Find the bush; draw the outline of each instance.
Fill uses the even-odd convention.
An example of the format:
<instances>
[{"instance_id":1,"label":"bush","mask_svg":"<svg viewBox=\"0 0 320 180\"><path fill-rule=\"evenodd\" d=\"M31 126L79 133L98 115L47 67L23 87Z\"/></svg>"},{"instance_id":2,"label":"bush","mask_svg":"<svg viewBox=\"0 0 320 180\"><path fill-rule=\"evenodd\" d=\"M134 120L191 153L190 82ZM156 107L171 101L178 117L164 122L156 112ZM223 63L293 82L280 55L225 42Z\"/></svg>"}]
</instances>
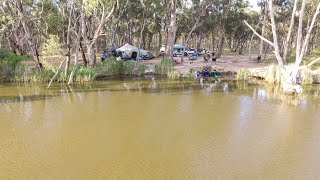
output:
<instances>
[{"instance_id":1,"label":"bush","mask_svg":"<svg viewBox=\"0 0 320 180\"><path fill-rule=\"evenodd\" d=\"M144 74L146 69L147 69L147 66L143 64L137 64L133 61L124 61L126 62L119 61L115 61L112 59L106 59L103 63L103 65L100 70L100 74L102 75L113 76L124 75L131 76L136 75L140 75Z\"/></svg>"},{"instance_id":2,"label":"bush","mask_svg":"<svg viewBox=\"0 0 320 180\"><path fill-rule=\"evenodd\" d=\"M49 35L49 39L47 39L47 40L43 45L43 52L42 50L43 55L60 55L64 54L64 49L62 44L60 43L59 38L57 35L51 35L53 34Z\"/></svg>"},{"instance_id":3,"label":"bush","mask_svg":"<svg viewBox=\"0 0 320 180\"><path fill-rule=\"evenodd\" d=\"M196 79L196 77L195 72L189 71L191 72L188 72L184 74L183 73L183 77L191 80Z\"/></svg>"},{"instance_id":4,"label":"bush","mask_svg":"<svg viewBox=\"0 0 320 180\"><path fill-rule=\"evenodd\" d=\"M316 48L310 56L304 58L302 62L305 65L307 65L317 58L320 57L320 48L317 49ZM287 60L288 63L293 63L295 62L296 54L296 50L295 48L290 51L289 50L289 54ZM320 67L320 63L319 62L315 64L314 63L313 67Z\"/></svg>"},{"instance_id":5,"label":"bush","mask_svg":"<svg viewBox=\"0 0 320 180\"><path fill-rule=\"evenodd\" d=\"M239 80L247 80L251 75L251 74L248 70L242 69L237 73L236 77L238 81Z\"/></svg>"},{"instance_id":6,"label":"bush","mask_svg":"<svg viewBox=\"0 0 320 180\"><path fill-rule=\"evenodd\" d=\"M75 80L79 82L90 82L94 80L96 79L94 78L96 78L98 74L95 68L88 67L82 66L79 68L78 68L75 74Z\"/></svg>"},{"instance_id":7,"label":"bush","mask_svg":"<svg viewBox=\"0 0 320 180\"><path fill-rule=\"evenodd\" d=\"M19 62L23 61L26 57L15 54L11 51L8 49L0 48L0 63L3 64L7 65L14 68Z\"/></svg>"},{"instance_id":8,"label":"bush","mask_svg":"<svg viewBox=\"0 0 320 180\"><path fill-rule=\"evenodd\" d=\"M304 59L303 64L306 65L307 65L317 58L320 57L320 48L317 49L308 57ZM316 68L320 67L320 63L319 61L316 63L311 67Z\"/></svg>"},{"instance_id":9,"label":"bush","mask_svg":"<svg viewBox=\"0 0 320 180\"><path fill-rule=\"evenodd\" d=\"M159 64L155 65L155 73L161 75L168 75L168 73L172 72L174 69L174 64L172 60L168 59L163 59Z\"/></svg>"},{"instance_id":10,"label":"bush","mask_svg":"<svg viewBox=\"0 0 320 180\"><path fill-rule=\"evenodd\" d=\"M137 70L136 71L136 75L141 75L145 74L145 72L147 68L148 67L144 64L138 64Z\"/></svg>"},{"instance_id":11,"label":"bush","mask_svg":"<svg viewBox=\"0 0 320 180\"><path fill-rule=\"evenodd\" d=\"M167 75L169 79L175 80L180 78L180 74L176 71L171 71L170 73L169 71Z\"/></svg>"},{"instance_id":12,"label":"bush","mask_svg":"<svg viewBox=\"0 0 320 180\"><path fill-rule=\"evenodd\" d=\"M20 66L20 62L26 59L28 57L15 54L11 51L9 49L1 48L0 49L0 81L11 81L15 78L16 70ZM21 71L20 68L19 71Z\"/></svg>"},{"instance_id":13,"label":"bush","mask_svg":"<svg viewBox=\"0 0 320 180\"><path fill-rule=\"evenodd\" d=\"M279 84L283 82L284 82L284 78L278 65L270 65L268 68L267 73L266 71L265 81L272 84ZM304 84L312 84L314 81L314 76L311 70L309 69L304 69L299 71L299 78L301 79L301 83ZM293 66L292 63L291 65L289 65L285 68L289 71L292 70Z\"/></svg>"}]
</instances>

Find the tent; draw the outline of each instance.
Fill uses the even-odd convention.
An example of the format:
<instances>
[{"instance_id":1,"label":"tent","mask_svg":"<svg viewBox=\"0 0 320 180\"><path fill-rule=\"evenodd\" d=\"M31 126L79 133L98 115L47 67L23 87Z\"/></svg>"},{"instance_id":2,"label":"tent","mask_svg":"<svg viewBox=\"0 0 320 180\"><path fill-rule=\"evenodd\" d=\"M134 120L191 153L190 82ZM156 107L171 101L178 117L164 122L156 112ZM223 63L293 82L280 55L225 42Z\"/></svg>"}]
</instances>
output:
<instances>
[{"instance_id":1,"label":"tent","mask_svg":"<svg viewBox=\"0 0 320 180\"><path fill-rule=\"evenodd\" d=\"M117 51L120 51L125 53L130 57L133 59L136 59L139 49L139 48L134 46L127 43L123 46L117 49ZM140 49L140 56L141 54L144 58L145 59L151 59L155 57L151 54L152 53L146 50Z\"/></svg>"}]
</instances>

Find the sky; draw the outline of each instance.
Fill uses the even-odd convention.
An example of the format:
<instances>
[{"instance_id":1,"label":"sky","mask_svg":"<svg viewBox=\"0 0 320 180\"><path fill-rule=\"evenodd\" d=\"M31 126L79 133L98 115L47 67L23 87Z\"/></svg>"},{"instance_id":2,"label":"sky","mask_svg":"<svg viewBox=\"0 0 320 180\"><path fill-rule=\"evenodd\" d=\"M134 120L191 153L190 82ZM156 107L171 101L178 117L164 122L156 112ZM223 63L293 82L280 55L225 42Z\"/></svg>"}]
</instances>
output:
<instances>
[{"instance_id":1,"label":"sky","mask_svg":"<svg viewBox=\"0 0 320 180\"><path fill-rule=\"evenodd\" d=\"M257 1L259 0L248 0L248 1L250 5L250 7L251 5L254 10L258 10L259 12L260 9L257 5Z\"/></svg>"}]
</instances>

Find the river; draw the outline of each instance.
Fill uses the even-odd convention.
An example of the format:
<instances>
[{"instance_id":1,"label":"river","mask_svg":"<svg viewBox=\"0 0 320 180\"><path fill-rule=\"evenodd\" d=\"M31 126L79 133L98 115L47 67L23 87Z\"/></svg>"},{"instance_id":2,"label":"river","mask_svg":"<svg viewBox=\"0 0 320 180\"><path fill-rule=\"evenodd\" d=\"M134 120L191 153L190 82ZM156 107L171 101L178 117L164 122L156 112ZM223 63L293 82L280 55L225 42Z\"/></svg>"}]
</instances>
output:
<instances>
[{"instance_id":1,"label":"river","mask_svg":"<svg viewBox=\"0 0 320 180\"><path fill-rule=\"evenodd\" d=\"M0 84L0 179L168 179L320 179L320 105L319 86L315 85L306 87L307 92L299 97L283 95L274 88L262 85L252 85L244 82L228 81L200 84L193 81L183 81L154 80L148 78L132 80L113 80L69 87L64 85L56 85L47 90L44 85L22 84Z\"/></svg>"}]
</instances>

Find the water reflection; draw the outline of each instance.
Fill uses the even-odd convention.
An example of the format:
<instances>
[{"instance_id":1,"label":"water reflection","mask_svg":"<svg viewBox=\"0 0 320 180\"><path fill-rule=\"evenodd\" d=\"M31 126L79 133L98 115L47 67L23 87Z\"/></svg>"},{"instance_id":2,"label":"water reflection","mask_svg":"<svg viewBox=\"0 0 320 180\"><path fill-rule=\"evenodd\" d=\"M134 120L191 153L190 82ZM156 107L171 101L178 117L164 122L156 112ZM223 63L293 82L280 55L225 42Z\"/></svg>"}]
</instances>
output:
<instances>
[{"instance_id":1,"label":"water reflection","mask_svg":"<svg viewBox=\"0 0 320 180\"><path fill-rule=\"evenodd\" d=\"M191 94L201 92L208 94L221 92L227 94L231 92L236 93L244 93L260 101L266 101L270 99L277 100L281 103L285 103L289 105L296 106L306 107L310 101L315 105L319 104L320 86L305 86L305 92L301 95L286 95L282 92L281 88L273 85L257 85L249 84L244 81L232 81L210 82L205 81L201 83L197 81L180 81L156 80L153 78L145 80L137 80L133 81L129 80L115 81L108 81L91 84L75 85L76 86L57 85L48 90L45 87L45 85L35 85L11 86L15 89L8 91L9 86L0 89L0 103L35 101L49 99L55 96L61 96L65 99L71 100L72 96L75 96L83 100L83 93L88 92L120 91L144 93L182 93Z\"/></svg>"},{"instance_id":2,"label":"water reflection","mask_svg":"<svg viewBox=\"0 0 320 180\"><path fill-rule=\"evenodd\" d=\"M186 81L174 81L146 79L135 81L126 80L110 81L84 85L71 86L57 85L48 90L43 86L13 86L0 88L0 122L0 179L90 179L94 178L129 179L205 179L230 179L237 177L245 179L266 177L266 179L311 179L318 176L320 141L320 123L318 119L320 115L319 98L313 95L318 91L318 86L308 87L311 94L306 93L301 96L285 96L277 88L260 85L254 85L241 81L206 82Z\"/></svg>"}]
</instances>

